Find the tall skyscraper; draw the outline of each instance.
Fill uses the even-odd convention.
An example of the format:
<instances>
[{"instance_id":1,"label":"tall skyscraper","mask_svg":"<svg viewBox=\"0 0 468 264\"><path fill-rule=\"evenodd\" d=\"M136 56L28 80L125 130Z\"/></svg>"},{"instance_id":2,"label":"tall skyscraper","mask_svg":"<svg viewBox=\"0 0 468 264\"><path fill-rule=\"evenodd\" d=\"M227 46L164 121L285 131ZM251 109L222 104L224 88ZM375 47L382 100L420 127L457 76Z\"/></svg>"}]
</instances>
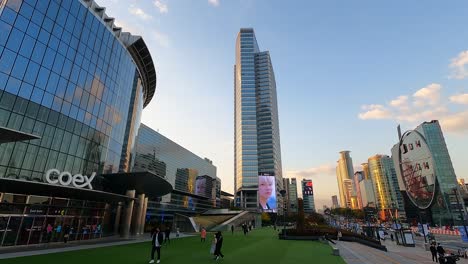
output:
<instances>
[{"instance_id":1,"label":"tall skyscraper","mask_svg":"<svg viewBox=\"0 0 468 264\"><path fill-rule=\"evenodd\" d=\"M258 186L258 175L265 175L276 176L276 194L278 208L281 208L282 198L278 191L283 190L279 124L275 78L270 56L268 51L260 52L253 28L242 28L238 34L236 42L236 63L234 67L235 113L235 127L234 131L235 147L234 163L235 175L235 187L236 205L242 208L250 210L257 210L259 202L257 196Z\"/></svg>"},{"instance_id":2,"label":"tall skyscraper","mask_svg":"<svg viewBox=\"0 0 468 264\"><path fill-rule=\"evenodd\" d=\"M400 216L405 216L403 198L399 188L395 168L392 159L386 155L376 155L369 158L368 161L371 178L374 185L374 189L376 200L376 206L382 219L390 219L397 209Z\"/></svg>"},{"instance_id":3,"label":"tall skyscraper","mask_svg":"<svg viewBox=\"0 0 468 264\"><path fill-rule=\"evenodd\" d=\"M286 192L285 196L283 200L283 205L284 211L287 215L290 211L289 193L290 179L288 178L283 178L283 187Z\"/></svg>"},{"instance_id":4,"label":"tall skyscraper","mask_svg":"<svg viewBox=\"0 0 468 264\"><path fill-rule=\"evenodd\" d=\"M357 173L359 190L362 204L363 207L375 207L376 205L376 201L375 197L373 184L371 179L370 177L370 173L368 163L362 163L361 165L363 170L361 171L355 172L355 177Z\"/></svg>"},{"instance_id":5,"label":"tall skyscraper","mask_svg":"<svg viewBox=\"0 0 468 264\"><path fill-rule=\"evenodd\" d=\"M296 178L291 178L291 183L290 181L288 196L289 204L288 208L290 213L297 213L298 211L298 201L297 186L297 182Z\"/></svg>"},{"instance_id":6,"label":"tall skyscraper","mask_svg":"<svg viewBox=\"0 0 468 264\"><path fill-rule=\"evenodd\" d=\"M351 197L355 196L354 189L352 182L352 178L354 174L354 171L351 157L349 156L350 151L341 151L339 160L337 161L337 165L336 172L338 185L340 196L340 202L341 206L345 207L352 208L352 204Z\"/></svg>"},{"instance_id":7,"label":"tall skyscraper","mask_svg":"<svg viewBox=\"0 0 468 264\"><path fill-rule=\"evenodd\" d=\"M305 213L312 213L316 211L315 208L314 196L313 191L313 185L312 180L304 179L303 179L301 183L302 189L303 198L304 210Z\"/></svg>"},{"instance_id":8,"label":"tall skyscraper","mask_svg":"<svg viewBox=\"0 0 468 264\"><path fill-rule=\"evenodd\" d=\"M363 206L361 189L359 183L363 178L363 174L362 171L358 171L354 173L353 179L354 183L353 181L356 191L356 195L358 207L358 209L362 209Z\"/></svg>"},{"instance_id":9,"label":"tall skyscraper","mask_svg":"<svg viewBox=\"0 0 468 264\"><path fill-rule=\"evenodd\" d=\"M332 207L333 209L338 208L339 208L338 198L337 195L334 195L330 198L332 198Z\"/></svg>"},{"instance_id":10,"label":"tall skyscraper","mask_svg":"<svg viewBox=\"0 0 468 264\"><path fill-rule=\"evenodd\" d=\"M399 184L401 189L404 190L413 204L422 210L427 210L426 216L430 216L422 221L429 221L440 225L461 224L459 217L459 208L456 195L461 196L458 188L457 190L457 179L439 122L434 120L429 122L425 122L421 124L414 130L407 131L401 136L399 144L394 145L392 152L393 161L397 170ZM459 196L460 201L464 200Z\"/></svg>"}]
</instances>

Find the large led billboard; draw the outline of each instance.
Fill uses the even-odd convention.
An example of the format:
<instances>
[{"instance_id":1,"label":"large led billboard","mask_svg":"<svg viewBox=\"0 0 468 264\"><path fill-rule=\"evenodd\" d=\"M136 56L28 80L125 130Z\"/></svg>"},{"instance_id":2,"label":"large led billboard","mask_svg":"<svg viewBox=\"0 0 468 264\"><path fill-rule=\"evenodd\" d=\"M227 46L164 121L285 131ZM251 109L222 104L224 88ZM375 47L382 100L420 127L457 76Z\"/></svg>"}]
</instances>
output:
<instances>
[{"instance_id":1,"label":"large led billboard","mask_svg":"<svg viewBox=\"0 0 468 264\"><path fill-rule=\"evenodd\" d=\"M259 179L258 184L258 191L259 209L264 212L277 212L276 194L275 185L276 187L275 180L275 176L265 176L261 175L257 178Z\"/></svg>"},{"instance_id":2,"label":"large led billboard","mask_svg":"<svg viewBox=\"0 0 468 264\"><path fill-rule=\"evenodd\" d=\"M311 180L306 180L308 181L304 181L303 184L302 188L303 192L303 196L309 195L313 195L313 184Z\"/></svg>"},{"instance_id":3,"label":"large led billboard","mask_svg":"<svg viewBox=\"0 0 468 264\"><path fill-rule=\"evenodd\" d=\"M431 152L424 137L418 132L413 130L404 133L400 141L399 158L400 170L407 194L412 202L421 209L426 209L432 204L435 194L436 178L434 164Z\"/></svg>"}]
</instances>

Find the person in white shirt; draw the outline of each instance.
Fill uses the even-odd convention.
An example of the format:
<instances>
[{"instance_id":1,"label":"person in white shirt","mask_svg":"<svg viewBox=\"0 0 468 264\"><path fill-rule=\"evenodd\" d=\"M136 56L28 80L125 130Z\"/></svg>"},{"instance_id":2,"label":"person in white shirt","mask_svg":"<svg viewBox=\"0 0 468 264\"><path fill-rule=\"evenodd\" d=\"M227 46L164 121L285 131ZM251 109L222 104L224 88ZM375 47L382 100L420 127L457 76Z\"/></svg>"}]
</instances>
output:
<instances>
[{"instance_id":1,"label":"person in white shirt","mask_svg":"<svg viewBox=\"0 0 468 264\"><path fill-rule=\"evenodd\" d=\"M154 254L156 250L157 252L157 262L155 263L160 263L160 253L162 243L163 245L164 238L162 233L159 228L156 228L155 232L152 232L152 246L151 259L149 263L154 263Z\"/></svg>"}]
</instances>

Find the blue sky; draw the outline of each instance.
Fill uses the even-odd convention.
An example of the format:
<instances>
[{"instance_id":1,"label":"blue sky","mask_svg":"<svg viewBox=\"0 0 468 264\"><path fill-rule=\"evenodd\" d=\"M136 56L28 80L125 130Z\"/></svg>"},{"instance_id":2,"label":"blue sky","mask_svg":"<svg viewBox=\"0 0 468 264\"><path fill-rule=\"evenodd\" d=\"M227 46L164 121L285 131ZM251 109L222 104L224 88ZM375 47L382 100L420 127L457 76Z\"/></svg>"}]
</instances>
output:
<instances>
[{"instance_id":1,"label":"blue sky","mask_svg":"<svg viewBox=\"0 0 468 264\"><path fill-rule=\"evenodd\" d=\"M277 84L284 177L308 178L313 179L316 203L320 209L323 204L331 204L331 196L338 193L334 166L341 150L350 150L356 168L374 154L390 154L390 149L397 141L396 125L400 123L403 130L413 129L419 122L440 119L457 177L468 178L468 164L466 160L468 145L468 55L468 1L354 1L198 0L117 0L96 0L99 5L106 7L107 14L116 18L116 22L126 31L143 36L149 47L157 68L158 81L156 94L149 106L145 108L142 121L149 126L200 156L210 158L218 168L218 176L223 180L223 190L233 193L233 70L236 35L241 27L253 27L261 50L270 50Z\"/></svg>"}]
</instances>

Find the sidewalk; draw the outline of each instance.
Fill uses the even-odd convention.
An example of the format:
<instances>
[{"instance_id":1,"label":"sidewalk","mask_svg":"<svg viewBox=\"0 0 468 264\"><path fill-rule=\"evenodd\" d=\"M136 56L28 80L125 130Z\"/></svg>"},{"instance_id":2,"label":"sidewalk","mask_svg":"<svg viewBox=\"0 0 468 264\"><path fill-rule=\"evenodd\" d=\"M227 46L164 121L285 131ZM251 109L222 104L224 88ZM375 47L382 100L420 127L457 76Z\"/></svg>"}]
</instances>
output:
<instances>
[{"instance_id":1,"label":"sidewalk","mask_svg":"<svg viewBox=\"0 0 468 264\"><path fill-rule=\"evenodd\" d=\"M421 247L417 245L416 247L410 247L398 246L395 242L386 240L382 243L387 247L387 252L376 249L354 242L337 241L335 247L339 248L341 257L342 256L346 263L351 264L356 264L360 263L369 264L423 264L433 263L430 252L426 251ZM456 263L468 263L468 259L461 259Z\"/></svg>"},{"instance_id":2,"label":"sidewalk","mask_svg":"<svg viewBox=\"0 0 468 264\"><path fill-rule=\"evenodd\" d=\"M124 239L120 237L116 236L109 237L98 239L82 241L71 241L66 244L62 242L57 242L46 244L37 244L25 246L8 247L0 248L0 259L4 259L20 257L64 252L80 250L97 248L130 244L139 243L151 240L150 234L149 233L139 236L131 237L128 239ZM193 236L190 234L180 233L179 238ZM171 240L176 239L176 234L175 232L170 235Z\"/></svg>"}]
</instances>

